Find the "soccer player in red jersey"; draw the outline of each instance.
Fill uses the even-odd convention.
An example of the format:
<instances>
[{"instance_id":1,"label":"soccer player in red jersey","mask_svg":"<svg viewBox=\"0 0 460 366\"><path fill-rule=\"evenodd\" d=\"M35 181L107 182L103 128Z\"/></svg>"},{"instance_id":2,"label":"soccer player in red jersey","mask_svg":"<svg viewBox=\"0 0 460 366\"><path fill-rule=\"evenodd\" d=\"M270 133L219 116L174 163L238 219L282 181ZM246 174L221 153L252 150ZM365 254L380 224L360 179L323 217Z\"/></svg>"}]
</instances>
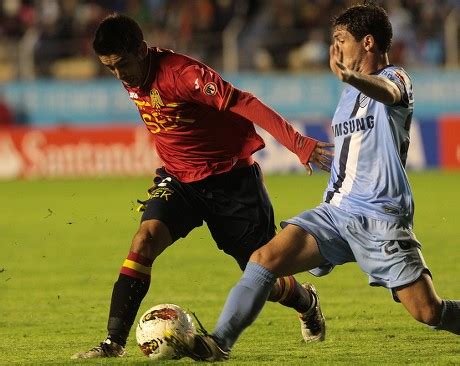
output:
<instances>
[{"instance_id":1,"label":"soccer player in red jersey","mask_svg":"<svg viewBox=\"0 0 460 366\"><path fill-rule=\"evenodd\" d=\"M275 234L273 209L263 182L262 173L251 155L264 147L264 142L255 130L254 123L263 128L297 156L311 175L311 163L329 172L332 144L320 142L300 134L283 118L252 95L234 87L211 68L189 57L156 47L149 48L144 40L142 31L135 21L121 14L113 14L104 19L96 30L93 47L101 62L121 81L135 104L148 130L153 134L156 150L164 165L157 170L154 187L149 190L151 198L145 202L140 226L132 241L130 249L113 289L108 324L108 336L100 345L86 352L75 354L74 358L118 357L125 355L124 347L141 302L149 288L152 263L167 247L205 221L219 249L235 258L241 269L244 269L252 253L271 239ZM324 319L305 315L320 312L316 294L310 287L301 285L292 277L279 278L269 298L294 309L300 314L302 333L306 341L324 339Z\"/></svg>"}]
</instances>

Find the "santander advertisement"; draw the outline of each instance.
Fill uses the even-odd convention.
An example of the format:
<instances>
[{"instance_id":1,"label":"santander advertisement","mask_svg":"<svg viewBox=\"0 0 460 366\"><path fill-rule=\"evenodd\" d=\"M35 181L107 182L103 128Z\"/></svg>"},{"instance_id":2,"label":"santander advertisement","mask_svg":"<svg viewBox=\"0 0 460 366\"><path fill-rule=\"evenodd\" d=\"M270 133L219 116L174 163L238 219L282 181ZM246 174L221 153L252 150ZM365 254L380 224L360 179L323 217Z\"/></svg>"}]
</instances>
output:
<instances>
[{"instance_id":1,"label":"santander advertisement","mask_svg":"<svg viewBox=\"0 0 460 366\"><path fill-rule=\"evenodd\" d=\"M60 126L35 128L19 127L0 129L0 179L72 177L133 176L142 176L151 175L157 167L161 166L161 162L155 152L152 135L142 126L124 125L105 125L97 127ZM418 170L428 168L441 168L451 170L460 169L460 115L446 115L434 121L421 123L414 122L411 129L411 143L408 156L407 169ZM265 131L258 129L266 144L266 148L256 153L255 157L266 173L284 173L304 170L296 156L281 145ZM321 140L331 140L327 123L294 122L293 126L305 134Z\"/></svg>"},{"instance_id":2,"label":"santander advertisement","mask_svg":"<svg viewBox=\"0 0 460 366\"><path fill-rule=\"evenodd\" d=\"M151 138L144 127L135 127L131 126L121 127L80 128L78 127L24 128L0 129L0 179L31 178L75 177L80 176L90 177L107 176L130 176L149 175L161 164L155 152Z\"/></svg>"}]
</instances>

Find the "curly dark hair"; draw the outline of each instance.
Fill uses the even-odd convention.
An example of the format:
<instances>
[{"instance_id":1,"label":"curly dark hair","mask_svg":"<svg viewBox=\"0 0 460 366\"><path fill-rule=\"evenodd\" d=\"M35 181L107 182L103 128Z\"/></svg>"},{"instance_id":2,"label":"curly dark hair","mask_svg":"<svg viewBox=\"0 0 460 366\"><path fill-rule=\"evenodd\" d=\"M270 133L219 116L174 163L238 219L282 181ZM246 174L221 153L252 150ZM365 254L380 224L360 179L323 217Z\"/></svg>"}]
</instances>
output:
<instances>
[{"instance_id":1,"label":"curly dark hair","mask_svg":"<svg viewBox=\"0 0 460 366\"><path fill-rule=\"evenodd\" d=\"M112 55L112 54L121 55L129 53L134 53L138 50L144 39L143 33L139 25L131 18L125 15L117 13L113 13L105 18L98 26L96 30L93 42L93 48L96 54L103 56Z\"/></svg>"},{"instance_id":2,"label":"curly dark hair","mask_svg":"<svg viewBox=\"0 0 460 366\"><path fill-rule=\"evenodd\" d=\"M348 32L352 34L357 41L362 40L365 36L369 34L373 36L378 47L383 52L388 52L391 46L392 38L393 34L392 27L387 14L383 8L371 2L365 2L364 4L352 6L333 19L333 27L344 26Z\"/></svg>"}]
</instances>

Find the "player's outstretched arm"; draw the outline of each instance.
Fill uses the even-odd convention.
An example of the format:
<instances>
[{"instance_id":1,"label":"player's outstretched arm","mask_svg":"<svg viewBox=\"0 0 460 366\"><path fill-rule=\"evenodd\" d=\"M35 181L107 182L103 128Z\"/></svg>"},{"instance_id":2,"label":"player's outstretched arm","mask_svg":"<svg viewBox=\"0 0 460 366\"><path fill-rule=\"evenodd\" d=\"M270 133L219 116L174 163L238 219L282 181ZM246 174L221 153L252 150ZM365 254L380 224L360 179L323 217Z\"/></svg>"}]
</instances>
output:
<instances>
[{"instance_id":1,"label":"player's outstretched arm","mask_svg":"<svg viewBox=\"0 0 460 366\"><path fill-rule=\"evenodd\" d=\"M235 88L233 100L228 110L243 117L267 131L279 142L292 152L297 155L301 163L306 167L309 174L313 173L310 164L311 163L324 171L329 171L331 163L331 157L334 153L329 149L333 144L325 142L320 142L307 136L301 134L286 120L276 112L251 94Z\"/></svg>"},{"instance_id":2,"label":"player's outstretched arm","mask_svg":"<svg viewBox=\"0 0 460 366\"><path fill-rule=\"evenodd\" d=\"M279 142L292 152L297 155L300 161L306 168L309 174L313 173L310 163L325 171L329 171L332 152L327 150L332 144L321 142L301 134L279 114L250 93L234 88L231 84L224 80L213 70L200 64L192 64L183 69L176 83L176 90L182 99L209 106L220 111L226 110L238 115L261 127L272 135ZM215 92L211 95L199 92L199 85L206 85L212 82L216 88Z\"/></svg>"}]
</instances>

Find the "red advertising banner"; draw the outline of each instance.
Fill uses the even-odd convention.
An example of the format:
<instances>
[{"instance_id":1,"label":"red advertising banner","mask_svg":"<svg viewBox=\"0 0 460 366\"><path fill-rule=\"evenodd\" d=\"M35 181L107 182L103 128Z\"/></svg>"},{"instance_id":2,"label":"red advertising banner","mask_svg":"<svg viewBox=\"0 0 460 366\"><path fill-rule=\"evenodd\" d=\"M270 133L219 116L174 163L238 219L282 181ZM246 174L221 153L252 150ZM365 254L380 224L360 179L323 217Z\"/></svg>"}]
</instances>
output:
<instances>
[{"instance_id":1,"label":"red advertising banner","mask_svg":"<svg viewBox=\"0 0 460 366\"><path fill-rule=\"evenodd\" d=\"M440 162L442 167L448 169L460 169L460 115L447 115L439 118L439 133L440 155Z\"/></svg>"},{"instance_id":2,"label":"red advertising banner","mask_svg":"<svg viewBox=\"0 0 460 366\"><path fill-rule=\"evenodd\" d=\"M149 175L161 164L155 152L150 134L143 127L123 126L106 126L104 127L68 127L34 128L18 127L0 129L0 179L51 177L102 176L122 176Z\"/></svg>"}]
</instances>

